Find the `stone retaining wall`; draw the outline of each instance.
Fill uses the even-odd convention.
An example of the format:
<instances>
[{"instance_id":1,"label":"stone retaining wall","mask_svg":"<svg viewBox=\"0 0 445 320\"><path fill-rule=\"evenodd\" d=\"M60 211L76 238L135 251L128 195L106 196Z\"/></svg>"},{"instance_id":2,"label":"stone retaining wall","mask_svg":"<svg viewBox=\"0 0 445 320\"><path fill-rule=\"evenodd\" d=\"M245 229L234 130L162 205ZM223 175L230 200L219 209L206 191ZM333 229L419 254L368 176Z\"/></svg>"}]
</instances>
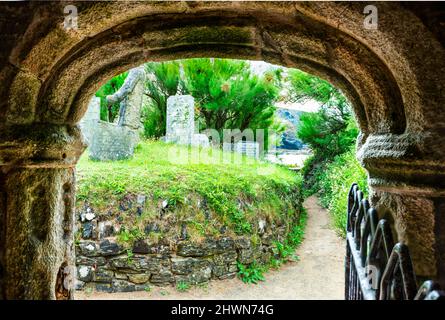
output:
<instances>
[{"instance_id":1,"label":"stone retaining wall","mask_svg":"<svg viewBox=\"0 0 445 320\"><path fill-rule=\"evenodd\" d=\"M141 291L152 285L161 286L173 285L182 281L192 284L204 283L212 279L225 279L235 277L238 270L236 263L249 264L255 261L267 264L274 253L272 249L274 240L283 240L286 233L285 228L279 228L276 232L264 234L261 238L261 243L253 244L251 240L245 237L234 238L230 237L207 238L201 242L181 241L172 244L164 240L157 243L151 243L147 240L140 240L135 242L130 254L112 237L107 237L100 241L81 240L76 246L77 281L76 288L79 290L87 288L93 288L98 291L115 292Z\"/></svg>"}]
</instances>

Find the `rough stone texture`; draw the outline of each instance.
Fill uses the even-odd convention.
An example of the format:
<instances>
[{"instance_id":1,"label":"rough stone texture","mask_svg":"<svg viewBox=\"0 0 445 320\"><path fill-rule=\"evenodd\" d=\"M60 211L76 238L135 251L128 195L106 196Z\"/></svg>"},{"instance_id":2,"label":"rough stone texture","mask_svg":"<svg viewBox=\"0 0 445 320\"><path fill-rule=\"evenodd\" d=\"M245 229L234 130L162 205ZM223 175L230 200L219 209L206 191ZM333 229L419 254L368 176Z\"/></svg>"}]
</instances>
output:
<instances>
[{"instance_id":1,"label":"rough stone texture","mask_svg":"<svg viewBox=\"0 0 445 320\"><path fill-rule=\"evenodd\" d=\"M212 279L221 280L235 277L238 270L237 263L249 264L255 261L265 263L270 261L273 244L267 245L253 245L250 239L245 237L239 237L235 239L228 237L213 238L209 237L199 242L178 240L173 249L162 249L166 247L161 243L151 243L147 240L137 240L133 246L133 255L130 259L121 249L117 248L111 252L103 249L117 246L112 238L93 241L89 240L81 240L77 245L77 291L93 286L99 291L112 292L135 291L145 290L147 285L166 286L180 282L195 284L206 282ZM279 229L274 233L263 234L264 239L271 238L275 241L286 234L286 229Z\"/></svg>"},{"instance_id":2,"label":"rough stone texture","mask_svg":"<svg viewBox=\"0 0 445 320\"><path fill-rule=\"evenodd\" d=\"M182 144L190 144L194 133L194 98L189 95L177 95L168 97L167 102L167 116L166 133L165 142L172 142Z\"/></svg>"},{"instance_id":3,"label":"rough stone texture","mask_svg":"<svg viewBox=\"0 0 445 320\"><path fill-rule=\"evenodd\" d=\"M195 134L195 121L194 110L195 112L194 98L189 95L176 95L168 97L167 102L166 134L165 141L168 142L186 145L191 145L197 147L210 147L209 138L204 134Z\"/></svg>"},{"instance_id":4,"label":"rough stone texture","mask_svg":"<svg viewBox=\"0 0 445 320\"><path fill-rule=\"evenodd\" d=\"M121 88L114 94L106 97L106 99L109 104L120 103L120 110L119 115L117 118L117 122L119 126L127 127L134 130L138 130L141 126L140 114L141 114L142 99L144 94L145 86L145 76L144 65L130 70L126 79Z\"/></svg>"},{"instance_id":5,"label":"rough stone texture","mask_svg":"<svg viewBox=\"0 0 445 320\"><path fill-rule=\"evenodd\" d=\"M90 146L93 136L97 128L98 123L100 120L100 98L94 96L90 101L88 106L87 111L82 119L79 124L80 129L81 128L85 143Z\"/></svg>"},{"instance_id":6,"label":"rough stone texture","mask_svg":"<svg viewBox=\"0 0 445 320\"><path fill-rule=\"evenodd\" d=\"M116 123L111 123L100 120L100 99L95 97L90 102L86 116L80 124L89 147L89 155L91 159L103 161L110 160L118 160L127 159L133 156L135 148L139 140L139 131L141 124L140 119L142 103L142 98L144 93L145 73L143 66L131 70L121 88L114 94L106 97L107 102L110 104L120 103L120 108L119 115L116 119Z\"/></svg>"},{"instance_id":7,"label":"rough stone texture","mask_svg":"<svg viewBox=\"0 0 445 320\"><path fill-rule=\"evenodd\" d=\"M443 24L445 20L445 9L429 4L378 3L379 23L377 31L363 28L363 2L158 2L105 2L77 2L80 26L78 30L63 30L61 16L65 3L29 2L1 3L0 18L0 133L0 231L1 295L5 298L27 299L64 298L71 296L60 286L74 261L71 253L72 227L70 204L74 196L73 168L84 147L74 125L82 118L91 97L104 81L115 75L149 60L164 60L202 56L254 59L302 69L324 78L342 89L352 103L361 131L358 143L358 157L369 173L373 206L391 209L398 241L409 241L416 270L445 284L445 247L443 239L445 183L445 89L445 58ZM39 190L43 190L44 197L30 197Z\"/></svg>"},{"instance_id":8,"label":"rough stone texture","mask_svg":"<svg viewBox=\"0 0 445 320\"><path fill-rule=\"evenodd\" d=\"M93 138L89 147L89 157L94 160L106 161L109 160L113 161L118 160L127 159L133 156L135 147L136 147L139 136L139 132L126 127L117 125L117 124L100 121L96 124L96 130L93 136Z\"/></svg>"}]
</instances>

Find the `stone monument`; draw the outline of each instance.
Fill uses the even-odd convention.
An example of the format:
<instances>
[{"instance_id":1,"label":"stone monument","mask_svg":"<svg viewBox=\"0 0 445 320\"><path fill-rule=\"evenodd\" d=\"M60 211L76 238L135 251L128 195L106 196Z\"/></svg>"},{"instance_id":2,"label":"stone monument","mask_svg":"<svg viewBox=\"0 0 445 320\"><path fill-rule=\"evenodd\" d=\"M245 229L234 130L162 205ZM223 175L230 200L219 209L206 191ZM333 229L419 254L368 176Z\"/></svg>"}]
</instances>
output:
<instances>
[{"instance_id":1,"label":"stone monument","mask_svg":"<svg viewBox=\"0 0 445 320\"><path fill-rule=\"evenodd\" d=\"M97 129L97 125L100 120L100 98L94 96L89 103L88 108L86 113L79 124L83 134L86 144L90 146L95 130Z\"/></svg>"},{"instance_id":2,"label":"stone monument","mask_svg":"<svg viewBox=\"0 0 445 320\"><path fill-rule=\"evenodd\" d=\"M209 147L209 138L204 134L195 134L195 125L194 120L195 116L194 111L194 98L189 95L177 95L168 97L167 102L167 120L165 141L168 142L186 145Z\"/></svg>"},{"instance_id":3,"label":"stone monument","mask_svg":"<svg viewBox=\"0 0 445 320\"><path fill-rule=\"evenodd\" d=\"M89 157L94 160L106 161L107 160L120 160L129 158L133 155L135 147L139 141L139 130L141 126L140 116L144 89L145 72L143 66L141 66L130 70L128 75L122 87L115 93L106 97L107 104L120 103L119 115L114 123L103 121L100 120L100 99L94 96L91 100L87 112L80 124L85 140L89 147Z\"/></svg>"}]
</instances>

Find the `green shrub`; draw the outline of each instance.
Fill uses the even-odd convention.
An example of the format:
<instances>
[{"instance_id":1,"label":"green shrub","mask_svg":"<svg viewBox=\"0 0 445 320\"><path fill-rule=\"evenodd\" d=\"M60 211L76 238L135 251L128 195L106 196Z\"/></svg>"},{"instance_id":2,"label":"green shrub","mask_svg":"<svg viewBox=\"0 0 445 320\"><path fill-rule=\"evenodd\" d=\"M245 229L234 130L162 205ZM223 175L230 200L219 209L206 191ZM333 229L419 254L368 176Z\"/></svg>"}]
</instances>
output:
<instances>
[{"instance_id":1,"label":"green shrub","mask_svg":"<svg viewBox=\"0 0 445 320\"><path fill-rule=\"evenodd\" d=\"M292 229L288 234L285 240L282 242L275 241L273 251L274 255L270 262L270 266L274 268L278 267L285 262L289 260L295 261L298 260L298 256L295 255L295 250L302 242L304 238L304 233L307 220L307 214L304 208L301 211L300 218L298 224L294 225Z\"/></svg>"},{"instance_id":2,"label":"green shrub","mask_svg":"<svg viewBox=\"0 0 445 320\"><path fill-rule=\"evenodd\" d=\"M178 281L176 284L176 290L180 292L184 292L188 291L191 287L190 284L184 281Z\"/></svg>"},{"instance_id":3,"label":"green shrub","mask_svg":"<svg viewBox=\"0 0 445 320\"><path fill-rule=\"evenodd\" d=\"M260 281L264 281L264 273L266 269L265 267L258 264L254 261L254 262L248 265L244 265L238 262L237 264L238 268L238 276L244 283L257 284L259 280Z\"/></svg>"},{"instance_id":4,"label":"green shrub","mask_svg":"<svg viewBox=\"0 0 445 320\"><path fill-rule=\"evenodd\" d=\"M334 225L336 229L341 236L345 236L347 212L347 197L350 187L354 182L358 183L360 188L367 196L367 176L365 171L355 157L355 147L349 151L336 157L333 162L327 164L325 170L318 172L318 176L317 178L319 189L320 199L322 206L328 208L333 217Z\"/></svg>"}]
</instances>

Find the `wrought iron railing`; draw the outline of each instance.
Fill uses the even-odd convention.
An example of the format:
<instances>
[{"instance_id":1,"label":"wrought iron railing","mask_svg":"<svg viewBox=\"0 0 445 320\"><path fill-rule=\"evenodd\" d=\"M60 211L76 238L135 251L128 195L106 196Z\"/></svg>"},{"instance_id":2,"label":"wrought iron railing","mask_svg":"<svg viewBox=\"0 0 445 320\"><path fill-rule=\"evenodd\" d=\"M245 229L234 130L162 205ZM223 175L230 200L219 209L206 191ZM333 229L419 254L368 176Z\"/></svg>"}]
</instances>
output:
<instances>
[{"instance_id":1,"label":"wrought iron railing","mask_svg":"<svg viewBox=\"0 0 445 320\"><path fill-rule=\"evenodd\" d=\"M389 222L384 219L379 220L376 209L370 207L368 200L364 198L363 193L359 189L358 185L354 183L351 187L348 196L346 248L345 273L345 300L394 300L405 299L428 300L445 299L445 294L434 281L426 281L418 288L408 247L404 244L394 242Z\"/></svg>"}]
</instances>

